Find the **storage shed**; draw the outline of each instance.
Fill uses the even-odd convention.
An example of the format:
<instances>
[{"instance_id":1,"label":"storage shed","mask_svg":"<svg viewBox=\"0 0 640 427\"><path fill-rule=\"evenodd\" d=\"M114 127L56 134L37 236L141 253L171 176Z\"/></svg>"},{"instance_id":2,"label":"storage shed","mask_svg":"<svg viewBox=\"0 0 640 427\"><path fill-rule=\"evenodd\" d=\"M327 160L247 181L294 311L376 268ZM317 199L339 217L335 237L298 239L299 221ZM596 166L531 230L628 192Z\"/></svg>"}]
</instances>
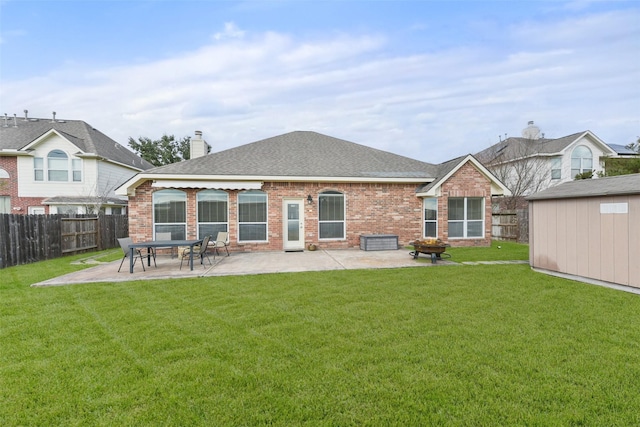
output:
<instances>
[{"instance_id":1,"label":"storage shed","mask_svg":"<svg viewBox=\"0 0 640 427\"><path fill-rule=\"evenodd\" d=\"M543 272L555 272L583 278L640 288L640 173L606 178L568 182L529 196L530 256L530 266Z\"/></svg>"}]
</instances>

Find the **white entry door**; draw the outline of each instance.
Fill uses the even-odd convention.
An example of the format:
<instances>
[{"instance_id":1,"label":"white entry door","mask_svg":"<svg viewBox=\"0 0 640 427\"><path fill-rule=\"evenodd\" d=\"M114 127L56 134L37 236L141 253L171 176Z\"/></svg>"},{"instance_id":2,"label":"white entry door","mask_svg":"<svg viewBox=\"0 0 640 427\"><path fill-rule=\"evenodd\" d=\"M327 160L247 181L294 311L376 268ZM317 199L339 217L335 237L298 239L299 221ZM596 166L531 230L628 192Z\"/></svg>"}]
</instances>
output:
<instances>
[{"instance_id":1,"label":"white entry door","mask_svg":"<svg viewBox=\"0 0 640 427\"><path fill-rule=\"evenodd\" d=\"M298 251L304 249L304 202L301 198L300 200L285 200L283 207L283 214L282 216L285 221L283 225L284 231L284 241L283 246L285 251Z\"/></svg>"}]
</instances>

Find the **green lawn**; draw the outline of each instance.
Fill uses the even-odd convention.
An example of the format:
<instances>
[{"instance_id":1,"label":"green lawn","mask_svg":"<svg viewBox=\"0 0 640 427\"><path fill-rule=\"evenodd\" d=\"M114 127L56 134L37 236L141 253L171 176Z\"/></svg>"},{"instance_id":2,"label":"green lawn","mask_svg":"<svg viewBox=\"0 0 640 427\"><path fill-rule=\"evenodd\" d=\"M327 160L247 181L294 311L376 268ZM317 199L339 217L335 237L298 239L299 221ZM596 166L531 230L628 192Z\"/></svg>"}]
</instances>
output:
<instances>
[{"instance_id":1,"label":"green lawn","mask_svg":"<svg viewBox=\"0 0 640 427\"><path fill-rule=\"evenodd\" d=\"M497 425L640 425L640 298L636 295L534 273L527 265L457 265L437 267L281 274L31 288L27 285L79 267L67 258L0 270L0 426L35 425L172 425L448 425L482 426Z\"/></svg>"}]
</instances>

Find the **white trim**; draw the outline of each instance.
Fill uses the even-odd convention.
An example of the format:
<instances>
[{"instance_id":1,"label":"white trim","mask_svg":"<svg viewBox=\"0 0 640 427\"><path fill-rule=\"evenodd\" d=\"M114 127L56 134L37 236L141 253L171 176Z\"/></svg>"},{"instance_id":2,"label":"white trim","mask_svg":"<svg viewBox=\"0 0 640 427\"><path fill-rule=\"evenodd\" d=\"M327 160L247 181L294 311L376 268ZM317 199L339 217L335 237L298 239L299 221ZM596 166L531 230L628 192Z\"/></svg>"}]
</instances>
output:
<instances>
[{"instance_id":1,"label":"white trim","mask_svg":"<svg viewBox=\"0 0 640 427\"><path fill-rule=\"evenodd\" d=\"M234 181L216 181L172 180L156 180L152 183L152 187L171 188L196 188L209 189L232 190L258 190L262 189L262 182Z\"/></svg>"},{"instance_id":2,"label":"white trim","mask_svg":"<svg viewBox=\"0 0 640 427\"><path fill-rule=\"evenodd\" d=\"M434 185L432 188L425 192L416 193L416 197L435 197L440 196L440 187L445 182L464 165L470 161L479 171L481 173L491 181L491 196L501 195L504 196L511 196L512 194L510 190L476 159L469 154L465 159L461 160L448 174L438 179L438 185Z\"/></svg>"}]
</instances>

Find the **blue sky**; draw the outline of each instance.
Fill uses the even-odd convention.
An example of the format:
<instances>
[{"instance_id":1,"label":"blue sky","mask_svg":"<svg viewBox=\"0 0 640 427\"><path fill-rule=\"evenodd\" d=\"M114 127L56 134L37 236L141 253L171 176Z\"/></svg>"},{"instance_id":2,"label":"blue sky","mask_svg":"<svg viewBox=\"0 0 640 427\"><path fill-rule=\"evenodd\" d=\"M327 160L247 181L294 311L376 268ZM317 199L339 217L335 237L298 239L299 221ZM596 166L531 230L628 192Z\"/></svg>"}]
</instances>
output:
<instances>
[{"instance_id":1,"label":"blue sky","mask_svg":"<svg viewBox=\"0 0 640 427\"><path fill-rule=\"evenodd\" d=\"M124 145L130 137L193 136L194 130L203 130L204 138L218 151L295 130L311 130L436 164L487 147L506 135L517 137L532 119L550 139L589 130L608 143L627 144L640 137L640 2L634 1L294 1L60 1L0 0L0 113L46 117L84 120Z\"/></svg>"}]
</instances>

